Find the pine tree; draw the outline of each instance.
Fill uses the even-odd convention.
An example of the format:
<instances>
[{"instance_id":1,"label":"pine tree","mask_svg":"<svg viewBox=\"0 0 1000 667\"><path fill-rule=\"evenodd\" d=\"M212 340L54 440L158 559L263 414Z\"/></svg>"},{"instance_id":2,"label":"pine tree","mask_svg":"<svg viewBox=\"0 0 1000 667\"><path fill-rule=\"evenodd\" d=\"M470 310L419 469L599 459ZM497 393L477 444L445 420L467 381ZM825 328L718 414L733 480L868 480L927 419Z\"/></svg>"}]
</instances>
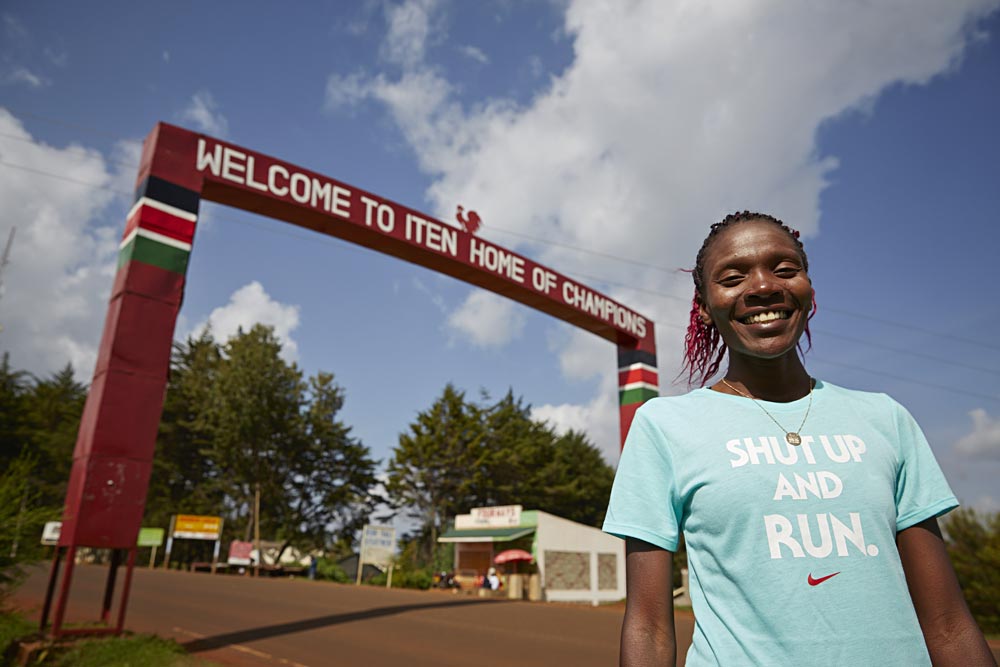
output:
<instances>
[{"instance_id":1,"label":"pine tree","mask_svg":"<svg viewBox=\"0 0 1000 667\"><path fill-rule=\"evenodd\" d=\"M437 538L444 526L458 513L481 501L478 493L486 486L489 452L485 443L485 435L479 407L465 400L464 394L449 384L429 409L419 414L407 433L402 434L387 467L387 491L392 504L398 508L407 508L408 515L419 520L426 537L422 550L429 562L436 550Z\"/></svg>"}]
</instances>

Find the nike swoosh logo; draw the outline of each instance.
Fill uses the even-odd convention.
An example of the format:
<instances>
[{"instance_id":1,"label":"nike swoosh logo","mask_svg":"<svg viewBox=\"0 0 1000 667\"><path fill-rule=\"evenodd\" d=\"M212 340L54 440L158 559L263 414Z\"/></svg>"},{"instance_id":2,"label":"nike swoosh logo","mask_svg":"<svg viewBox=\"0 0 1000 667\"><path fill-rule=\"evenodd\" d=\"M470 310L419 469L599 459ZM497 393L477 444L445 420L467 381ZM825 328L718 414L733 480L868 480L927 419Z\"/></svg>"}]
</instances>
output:
<instances>
[{"instance_id":1,"label":"nike swoosh logo","mask_svg":"<svg viewBox=\"0 0 1000 667\"><path fill-rule=\"evenodd\" d=\"M836 571L835 573L818 578L813 578L810 572L807 579L809 586L816 586L833 577L841 573Z\"/></svg>"}]
</instances>

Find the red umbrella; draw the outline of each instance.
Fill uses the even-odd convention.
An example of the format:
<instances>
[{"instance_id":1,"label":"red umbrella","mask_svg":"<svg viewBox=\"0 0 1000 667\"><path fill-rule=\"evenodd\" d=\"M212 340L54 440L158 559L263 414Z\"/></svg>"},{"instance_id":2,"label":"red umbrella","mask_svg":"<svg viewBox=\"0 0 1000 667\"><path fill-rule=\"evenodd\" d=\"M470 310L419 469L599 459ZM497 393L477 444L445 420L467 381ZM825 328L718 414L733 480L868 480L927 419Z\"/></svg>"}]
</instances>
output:
<instances>
[{"instance_id":1,"label":"red umbrella","mask_svg":"<svg viewBox=\"0 0 1000 667\"><path fill-rule=\"evenodd\" d=\"M529 562L534 560L531 554L521 549L512 549L499 552L494 559L494 564L502 564L522 561Z\"/></svg>"}]
</instances>

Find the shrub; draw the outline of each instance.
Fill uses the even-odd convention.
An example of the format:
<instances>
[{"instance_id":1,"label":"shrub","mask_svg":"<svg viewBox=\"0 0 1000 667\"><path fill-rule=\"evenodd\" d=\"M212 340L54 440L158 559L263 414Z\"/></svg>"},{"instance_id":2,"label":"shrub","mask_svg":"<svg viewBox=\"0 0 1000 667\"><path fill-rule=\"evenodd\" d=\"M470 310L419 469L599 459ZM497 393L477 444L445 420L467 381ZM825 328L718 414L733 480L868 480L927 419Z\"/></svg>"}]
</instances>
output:
<instances>
[{"instance_id":1,"label":"shrub","mask_svg":"<svg viewBox=\"0 0 1000 667\"><path fill-rule=\"evenodd\" d=\"M989 515L980 515L975 510L962 508L950 514L943 523L947 546L955 571L970 609L983 631L987 633L1000 633L1000 513Z\"/></svg>"},{"instance_id":2,"label":"shrub","mask_svg":"<svg viewBox=\"0 0 1000 667\"><path fill-rule=\"evenodd\" d=\"M433 581L433 574L430 569L422 568L401 568L397 566L393 568L392 581L392 587L397 588L410 588L424 590L431 588ZM374 585L378 585L385 586L388 578L387 571L373 576L367 583Z\"/></svg>"},{"instance_id":3,"label":"shrub","mask_svg":"<svg viewBox=\"0 0 1000 667\"><path fill-rule=\"evenodd\" d=\"M38 539L44 521L58 515L54 508L37 507L37 487L31 483L31 472L35 461L23 454L11 462L6 471L0 474L0 608L2 608L7 597L22 581L25 574L20 564L37 559L39 553Z\"/></svg>"},{"instance_id":4,"label":"shrub","mask_svg":"<svg viewBox=\"0 0 1000 667\"><path fill-rule=\"evenodd\" d=\"M339 583L352 583L346 572L334 561L326 558L319 558L317 562L317 573L316 575L318 579L333 581Z\"/></svg>"}]
</instances>

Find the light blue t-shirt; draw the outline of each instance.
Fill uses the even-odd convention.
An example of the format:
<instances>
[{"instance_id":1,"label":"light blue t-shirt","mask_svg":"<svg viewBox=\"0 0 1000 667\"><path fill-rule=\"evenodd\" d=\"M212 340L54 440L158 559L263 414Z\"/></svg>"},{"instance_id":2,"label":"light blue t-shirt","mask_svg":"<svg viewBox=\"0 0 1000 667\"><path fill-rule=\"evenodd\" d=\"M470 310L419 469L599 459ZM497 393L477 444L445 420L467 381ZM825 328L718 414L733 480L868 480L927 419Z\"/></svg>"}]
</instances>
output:
<instances>
[{"instance_id":1,"label":"light blue t-shirt","mask_svg":"<svg viewBox=\"0 0 1000 667\"><path fill-rule=\"evenodd\" d=\"M686 542L691 597L696 620L694 639L687 657L687 667L751 665L780 666L896 665L911 667L930 664L895 544L896 533L958 505L920 429L908 412L887 395L848 390L817 380L800 447L788 445L781 430L753 400L702 388L682 396L651 399L637 411L621 456L603 529L616 536L636 538L675 552L682 531ZM760 402L786 430L796 430L806 412L808 397L789 403Z\"/></svg>"}]
</instances>

